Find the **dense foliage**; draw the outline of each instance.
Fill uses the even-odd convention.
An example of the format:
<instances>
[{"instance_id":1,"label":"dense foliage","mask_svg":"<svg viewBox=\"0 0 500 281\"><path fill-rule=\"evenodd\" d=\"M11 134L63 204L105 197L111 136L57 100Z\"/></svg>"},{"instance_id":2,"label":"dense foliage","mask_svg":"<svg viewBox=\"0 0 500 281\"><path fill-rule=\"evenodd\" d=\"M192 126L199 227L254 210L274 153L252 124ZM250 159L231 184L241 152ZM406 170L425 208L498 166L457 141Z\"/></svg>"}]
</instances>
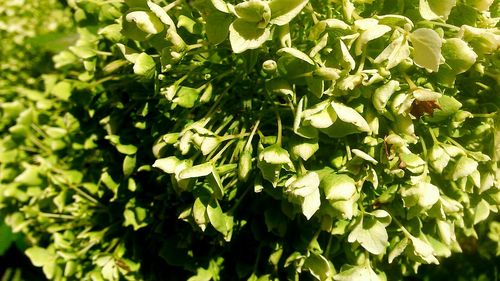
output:
<instances>
[{"instance_id":1,"label":"dense foliage","mask_svg":"<svg viewBox=\"0 0 500 281\"><path fill-rule=\"evenodd\" d=\"M12 231L22 233L29 245L25 252L35 266L41 267L47 278L57 280L397 280L416 273L421 264L438 264L453 253L476 251L478 239L482 243L481 256L492 258L500 255L500 224L497 217L500 205L500 106L499 0L418 0L404 1L362 0L196 0L156 1L134 0L73 0L63 4L52 0L36 1L0 1L0 30L3 43L0 83L0 213ZM0 243L0 250L16 238L11 235ZM67 25L71 12L75 27Z\"/></svg>"}]
</instances>

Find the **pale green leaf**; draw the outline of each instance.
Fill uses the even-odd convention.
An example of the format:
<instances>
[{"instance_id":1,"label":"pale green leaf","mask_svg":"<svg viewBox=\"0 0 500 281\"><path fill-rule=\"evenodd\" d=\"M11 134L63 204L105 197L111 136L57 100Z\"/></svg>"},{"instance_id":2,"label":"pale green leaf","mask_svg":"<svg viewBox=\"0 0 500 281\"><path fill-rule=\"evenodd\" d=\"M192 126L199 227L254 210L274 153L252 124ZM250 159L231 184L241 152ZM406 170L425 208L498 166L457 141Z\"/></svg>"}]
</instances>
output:
<instances>
[{"instance_id":1,"label":"pale green leaf","mask_svg":"<svg viewBox=\"0 0 500 281\"><path fill-rule=\"evenodd\" d=\"M370 162L375 165L378 164L378 161L373 158L373 157L366 153L358 149L351 149L352 153L358 157L363 159L369 162Z\"/></svg>"},{"instance_id":2,"label":"pale green leaf","mask_svg":"<svg viewBox=\"0 0 500 281\"><path fill-rule=\"evenodd\" d=\"M50 252L49 250L39 247L35 246L35 247L28 248L25 252L25 253L30 259L34 266L41 267L54 262L56 258L55 254Z\"/></svg>"},{"instance_id":3,"label":"pale green leaf","mask_svg":"<svg viewBox=\"0 0 500 281\"><path fill-rule=\"evenodd\" d=\"M314 114L308 116L304 118L304 122L308 125L310 125L316 128L327 128L331 126L335 122L337 118L337 114L331 106L327 106L327 107L320 111ZM306 115L310 112L304 110L304 115Z\"/></svg>"},{"instance_id":4,"label":"pale green leaf","mask_svg":"<svg viewBox=\"0 0 500 281\"><path fill-rule=\"evenodd\" d=\"M304 61L312 65L315 65L314 61L307 55L301 51L297 49L289 47L285 47L287 48L282 48L279 50L278 50L277 54L281 55L282 53L286 53L291 55L296 58Z\"/></svg>"},{"instance_id":5,"label":"pale green leaf","mask_svg":"<svg viewBox=\"0 0 500 281\"><path fill-rule=\"evenodd\" d=\"M434 255L434 250L432 246L427 242L419 238L412 236L409 237L412 243L413 249L413 253L417 256L421 258L425 262L429 264L431 263L438 264L439 264L439 262Z\"/></svg>"},{"instance_id":6,"label":"pale green leaf","mask_svg":"<svg viewBox=\"0 0 500 281\"><path fill-rule=\"evenodd\" d=\"M268 3L271 10L271 17L272 15L271 23L281 26L288 23L299 14L309 1L310 0L272 0Z\"/></svg>"},{"instance_id":7,"label":"pale green leaf","mask_svg":"<svg viewBox=\"0 0 500 281\"><path fill-rule=\"evenodd\" d=\"M287 189L287 193L293 197L291 198L301 203L302 212L307 219L310 219L319 208L321 204L320 194L319 189L320 180L318 174L314 172L309 172L305 175L300 177L294 181L289 185Z\"/></svg>"},{"instance_id":8,"label":"pale green leaf","mask_svg":"<svg viewBox=\"0 0 500 281\"><path fill-rule=\"evenodd\" d=\"M452 179L455 181L459 179L460 178L465 177L471 174L476 170L477 170L478 164L475 160L472 159L465 156L462 156L457 162L454 169L452 176Z\"/></svg>"},{"instance_id":9,"label":"pale green leaf","mask_svg":"<svg viewBox=\"0 0 500 281\"><path fill-rule=\"evenodd\" d=\"M475 63L478 56L466 42L461 39L457 38L450 38L445 41L442 48L442 52L447 64L451 67L456 74L460 74L465 72Z\"/></svg>"},{"instance_id":10,"label":"pale green leaf","mask_svg":"<svg viewBox=\"0 0 500 281\"><path fill-rule=\"evenodd\" d=\"M398 65L403 61L409 57L410 53L409 45L407 40L405 36L400 36L393 41L375 58L374 63L380 63L387 60L386 69L390 69Z\"/></svg>"},{"instance_id":11,"label":"pale green leaf","mask_svg":"<svg viewBox=\"0 0 500 281\"><path fill-rule=\"evenodd\" d=\"M344 122L353 124L354 125L361 131L365 132L369 132L371 131L369 126L365 119L355 110L341 103L333 102L331 102L331 104L337 114L338 118Z\"/></svg>"},{"instance_id":12,"label":"pale green leaf","mask_svg":"<svg viewBox=\"0 0 500 281\"><path fill-rule=\"evenodd\" d=\"M395 245L388 255L388 262L391 263L392 263L394 259L402 254L408 245L409 243L409 239L406 237L405 237L397 243Z\"/></svg>"},{"instance_id":13,"label":"pale green leaf","mask_svg":"<svg viewBox=\"0 0 500 281\"><path fill-rule=\"evenodd\" d=\"M486 200L482 199L481 200L475 207L474 210L474 224L476 224L487 219L490 213L490 206L488 202Z\"/></svg>"},{"instance_id":14,"label":"pale green leaf","mask_svg":"<svg viewBox=\"0 0 500 281\"><path fill-rule=\"evenodd\" d=\"M303 267L309 271L317 280L327 280L332 277L332 273L333 273L330 263L325 257L319 254L313 253L311 253L305 260Z\"/></svg>"},{"instance_id":15,"label":"pale green leaf","mask_svg":"<svg viewBox=\"0 0 500 281\"><path fill-rule=\"evenodd\" d=\"M252 49L256 49L263 45L266 40L270 37L270 32L269 28L259 28L257 23L253 23L240 19L236 19L229 27L229 34L231 46L235 53L241 53L247 50Z\"/></svg>"},{"instance_id":16,"label":"pale green leaf","mask_svg":"<svg viewBox=\"0 0 500 281\"><path fill-rule=\"evenodd\" d=\"M254 23L258 23L258 27L262 28L266 27L271 17L271 11L268 2L260 0L251 0L244 2L240 3L233 7L237 17L243 20Z\"/></svg>"},{"instance_id":17,"label":"pale green leaf","mask_svg":"<svg viewBox=\"0 0 500 281\"><path fill-rule=\"evenodd\" d=\"M136 58L133 68L135 74L147 77L148 78L152 78L154 74L156 67L156 65L152 57L147 54L143 52L139 54Z\"/></svg>"},{"instance_id":18,"label":"pale green leaf","mask_svg":"<svg viewBox=\"0 0 500 281\"><path fill-rule=\"evenodd\" d=\"M230 10L227 3L226 3L222 0L210 0L214 7L221 12L226 13L230 13Z\"/></svg>"},{"instance_id":19,"label":"pale green leaf","mask_svg":"<svg viewBox=\"0 0 500 281\"><path fill-rule=\"evenodd\" d=\"M277 145L272 145L267 147L259 153L259 161L262 161L271 164L284 164L289 163L291 162L290 157L288 151L284 149Z\"/></svg>"},{"instance_id":20,"label":"pale green leaf","mask_svg":"<svg viewBox=\"0 0 500 281\"><path fill-rule=\"evenodd\" d=\"M369 216L366 216L361 218L354 228L350 233L348 237L348 242L352 243L356 241L364 248L371 253L375 255L379 255L385 252L386 247L389 245L388 240L388 235L386 230L385 225L378 220Z\"/></svg>"},{"instance_id":21,"label":"pale green leaf","mask_svg":"<svg viewBox=\"0 0 500 281\"><path fill-rule=\"evenodd\" d=\"M414 50L414 62L419 66L425 68L430 71L438 71L441 58L441 54L442 40L436 31L428 28L419 28L410 34L410 41L412 42Z\"/></svg>"},{"instance_id":22,"label":"pale green leaf","mask_svg":"<svg viewBox=\"0 0 500 281\"><path fill-rule=\"evenodd\" d=\"M332 173L322 178L321 183L321 187L323 188L326 198L330 200L347 200L353 197L356 191L355 181L351 177L347 176L349 175Z\"/></svg>"},{"instance_id":23,"label":"pale green leaf","mask_svg":"<svg viewBox=\"0 0 500 281\"><path fill-rule=\"evenodd\" d=\"M391 80L384 85L376 89L372 97L372 101L375 108L378 112L382 113L387 112L385 108L389 100L394 93L400 89L399 84L399 82L395 80Z\"/></svg>"},{"instance_id":24,"label":"pale green leaf","mask_svg":"<svg viewBox=\"0 0 500 281\"><path fill-rule=\"evenodd\" d=\"M375 273L369 264L368 263L364 265L354 266L352 266L348 269L344 270L339 273L335 275L333 279L337 281L361 281L359 280L368 281L382 281L379 276Z\"/></svg>"},{"instance_id":25,"label":"pale green leaf","mask_svg":"<svg viewBox=\"0 0 500 281\"><path fill-rule=\"evenodd\" d=\"M195 178L202 177L206 176L212 173L214 170L213 164L211 162L208 162L201 164L190 167L185 169L180 172L179 177L181 179Z\"/></svg>"},{"instance_id":26,"label":"pale green leaf","mask_svg":"<svg viewBox=\"0 0 500 281\"><path fill-rule=\"evenodd\" d=\"M301 139L297 142L292 144L290 152L293 157L295 158L299 158L299 156L302 160L306 161L310 158L318 151L319 147L318 140L312 139Z\"/></svg>"},{"instance_id":27,"label":"pale green leaf","mask_svg":"<svg viewBox=\"0 0 500 281\"><path fill-rule=\"evenodd\" d=\"M149 34L158 34L164 30L164 24L153 12L139 11L132 11L125 16L126 21L130 22L134 22L139 29Z\"/></svg>"},{"instance_id":28,"label":"pale green leaf","mask_svg":"<svg viewBox=\"0 0 500 281\"><path fill-rule=\"evenodd\" d=\"M418 88L412 91L412 93L414 98L419 101L435 101L441 98L442 94L432 91L428 89L420 88Z\"/></svg>"},{"instance_id":29,"label":"pale green leaf","mask_svg":"<svg viewBox=\"0 0 500 281\"><path fill-rule=\"evenodd\" d=\"M225 235L227 234L229 230L227 229L225 215L222 210L217 200L213 200L208 204L207 209L207 214L210 222L215 229L222 234Z\"/></svg>"},{"instance_id":30,"label":"pale green leaf","mask_svg":"<svg viewBox=\"0 0 500 281\"><path fill-rule=\"evenodd\" d=\"M151 1L148 1L147 4L150 9L156 16L156 17L160 19L160 21L171 28L175 28L175 24L171 18L168 15L165 10L160 7L160 6L156 4Z\"/></svg>"},{"instance_id":31,"label":"pale green leaf","mask_svg":"<svg viewBox=\"0 0 500 281\"><path fill-rule=\"evenodd\" d=\"M456 0L420 0L419 5L419 11L422 18L429 20L433 20L437 19L442 18L446 20L450 14L453 7L456 6Z\"/></svg>"},{"instance_id":32,"label":"pale green leaf","mask_svg":"<svg viewBox=\"0 0 500 281\"><path fill-rule=\"evenodd\" d=\"M391 31L392 28L390 26L382 25L377 25L377 24L373 26L370 26L367 30L363 31L359 37L356 42L355 50L355 54L359 56L363 51L364 48L368 42L376 39Z\"/></svg>"},{"instance_id":33,"label":"pale green leaf","mask_svg":"<svg viewBox=\"0 0 500 281\"><path fill-rule=\"evenodd\" d=\"M165 158L157 159L152 166L156 168L158 168L162 170L166 173L172 174L175 173L177 166L182 162L177 157L173 156Z\"/></svg>"}]
</instances>

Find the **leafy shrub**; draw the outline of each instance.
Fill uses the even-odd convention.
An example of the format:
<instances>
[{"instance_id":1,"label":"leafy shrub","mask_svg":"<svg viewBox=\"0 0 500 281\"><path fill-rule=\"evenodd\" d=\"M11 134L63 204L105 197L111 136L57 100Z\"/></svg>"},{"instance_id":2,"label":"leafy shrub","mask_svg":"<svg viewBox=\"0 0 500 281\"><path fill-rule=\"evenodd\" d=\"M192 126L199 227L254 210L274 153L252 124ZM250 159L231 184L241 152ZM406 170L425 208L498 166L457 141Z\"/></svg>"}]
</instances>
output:
<instances>
[{"instance_id":1,"label":"leafy shrub","mask_svg":"<svg viewBox=\"0 0 500 281\"><path fill-rule=\"evenodd\" d=\"M46 51L55 52L53 69L49 64L41 76L23 73L34 81L18 88L24 81L2 76L2 83L10 85L1 91L0 208L13 232L23 232L32 246L25 251L35 266L42 267L47 278L57 280L299 280L396 280L416 272L420 264L434 264L467 247L467 241L488 236L491 243L483 255L498 256L500 232L492 214L498 212L500 201L499 147L500 130L499 60L498 1L381 1L269 0L230 1L216 0L173 1L113 0L106 1L76 0L67 3L73 12L77 33L51 33L33 40L35 45L52 46Z\"/></svg>"}]
</instances>

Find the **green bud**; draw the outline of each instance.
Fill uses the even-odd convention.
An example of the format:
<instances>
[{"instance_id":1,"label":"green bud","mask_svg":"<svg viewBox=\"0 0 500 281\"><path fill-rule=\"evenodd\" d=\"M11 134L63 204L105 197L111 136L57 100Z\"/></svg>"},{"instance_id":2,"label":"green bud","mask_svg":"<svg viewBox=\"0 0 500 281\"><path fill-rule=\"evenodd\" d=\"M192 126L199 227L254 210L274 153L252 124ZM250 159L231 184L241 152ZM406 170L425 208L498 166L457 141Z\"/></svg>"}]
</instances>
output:
<instances>
[{"instance_id":1,"label":"green bud","mask_svg":"<svg viewBox=\"0 0 500 281\"><path fill-rule=\"evenodd\" d=\"M340 70L333 68L326 67L322 67L320 68L319 68L314 71L314 75L321 78L325 80L336 80L340 78Z\"/></svg>"},{"instance_id":2,"label":"green bud","mask_svg":"<svg viewBox=\"0 0 500 281\"><path fill-rule=\"evenodd\" d=\"M243 182L247 181L252 169L252 154L251 150L243 150L240 156L238 164L238 179Z\"/></svg>"},{"instance_id":3,"label":"green bud","mask_svg":"<svg viewBox=\"0 0 500 281\"><path fill-rule=\"evenodd\" d=\"M266 60L262 65L263 71L269 74L272 74L276 72L277 67L277 63L273 60Z\"/></svg>"}]
</instances>

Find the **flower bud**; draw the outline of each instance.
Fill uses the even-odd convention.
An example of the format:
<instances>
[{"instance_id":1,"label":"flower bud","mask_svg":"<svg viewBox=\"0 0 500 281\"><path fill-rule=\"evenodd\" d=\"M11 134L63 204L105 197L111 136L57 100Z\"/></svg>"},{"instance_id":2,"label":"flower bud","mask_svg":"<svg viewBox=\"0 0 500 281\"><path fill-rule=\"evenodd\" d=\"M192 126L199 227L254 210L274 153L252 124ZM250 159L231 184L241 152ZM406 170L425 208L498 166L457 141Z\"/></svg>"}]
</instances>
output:
<instances>
[{"instance_id":1,"label":"flower bud","mask_svg":"<svg viewBox=\"0 0 500 281\"><path fill-rule=\"evenodd\" d=\"M276 72L277 67L277 63L273 60L266 60L262 65L263 71L269 74L274 74L272 73Z\"/></svg>"}]
</instances>

